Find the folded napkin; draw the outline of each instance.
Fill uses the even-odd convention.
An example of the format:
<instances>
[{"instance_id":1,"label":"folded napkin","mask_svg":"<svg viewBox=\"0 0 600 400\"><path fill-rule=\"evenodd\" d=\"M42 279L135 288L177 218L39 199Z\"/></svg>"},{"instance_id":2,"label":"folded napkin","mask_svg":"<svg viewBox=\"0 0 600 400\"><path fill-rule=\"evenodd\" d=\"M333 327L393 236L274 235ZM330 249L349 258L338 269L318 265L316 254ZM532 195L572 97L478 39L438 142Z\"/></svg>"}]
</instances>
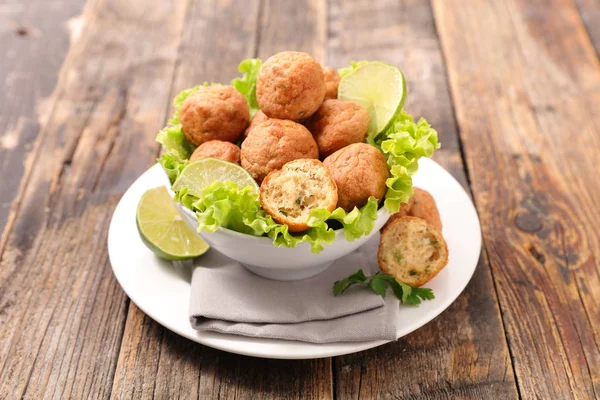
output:
<instances>
[{"instance_id":1,"label":"folded napkin","mask_svg":"<svg viewBox=\"0 0 600 400\"><path fill-rule=\"evenodd\" d=\"M197 261L192 277L190 307L190 321L194 329L263 338L273 338L318 343L381 340L396 340L396 320L399 306L396 298L390 295L384 300L365 287L352 287L341 296L333 297L332 290L333 281L341 279L361 268L369 275L378 269L376 256L378 241L376 236L356 251L338 260L329 268L317 276L299 281L276 281L263 278L250 272L237 262L213 250Z\"/></svg>"}]
</instances>

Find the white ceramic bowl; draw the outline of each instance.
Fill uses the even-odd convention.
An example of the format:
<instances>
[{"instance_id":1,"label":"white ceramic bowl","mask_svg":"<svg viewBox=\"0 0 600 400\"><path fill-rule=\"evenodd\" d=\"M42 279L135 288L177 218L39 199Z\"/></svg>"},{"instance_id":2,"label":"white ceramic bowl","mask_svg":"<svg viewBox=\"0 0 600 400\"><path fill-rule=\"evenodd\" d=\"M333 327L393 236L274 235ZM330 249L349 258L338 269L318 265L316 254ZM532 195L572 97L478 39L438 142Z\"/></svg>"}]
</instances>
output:
<instances>
[{"instance_id":1,"label":"white ceramic bowl","mask_svg":"<svg viewBox=\"0 0 600 400\"><path fill-rule=\"evenodd\" d=\"M388 211L382 207L378 212L378 216L374 228L370 234L351 242L345 240L343 229L337 230L334 242L330 245L324 244L324 248L319 254L312 253L308 243L300 243L296 248L275 247L271 239L267 237L260 237L244 234L224 228L220 228L213 233L202 231L197 234L205 240L213 248L225 255L241 263L248 269L256 274L266 278L285 281L304 279L319 274L325 270L337 259L355 250L363 244L385 224L389 217ZM185 222L196 232L197 228L197 218L194 212L175 202L176 206Z\"/></svg>"}]
</instances>

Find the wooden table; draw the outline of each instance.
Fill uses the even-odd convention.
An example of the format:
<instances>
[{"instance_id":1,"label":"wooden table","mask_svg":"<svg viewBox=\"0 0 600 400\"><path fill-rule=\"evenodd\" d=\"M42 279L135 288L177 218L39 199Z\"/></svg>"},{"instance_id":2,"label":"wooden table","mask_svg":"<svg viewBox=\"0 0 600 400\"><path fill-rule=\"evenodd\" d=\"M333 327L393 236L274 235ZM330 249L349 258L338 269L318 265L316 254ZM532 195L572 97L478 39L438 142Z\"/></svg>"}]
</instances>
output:
<instances>
[{"instance_id":1,"label":"wooden table","mask_svg":"<svg viewBox=\"0 0 600 400\"><path fill-rule=\"evenodd\" d=\"M155 1L134 0L5 0L0 5L0 280L0 398L191 398L475 398L591 399L600 397L600 19L599 0L434 0L354 1L199 0ZM392 344L348 356L304 361L265 360L228 354L179 338L144 315L124 294L111 272L105 242L111 214L125 189L156 160L160 148L153 138L169 116L171 99L181 89L206 81L228 82L236 73L237 62L248 57L263 57L288 49L307 51L323 62L338 68L358 59L384 60L402 68L409 82L408 111L426 118L438 129L443 147L435 156L472 194L481 219L485 248L472 281L453 305L428 325Z\"/></svg>"}]
</instances>

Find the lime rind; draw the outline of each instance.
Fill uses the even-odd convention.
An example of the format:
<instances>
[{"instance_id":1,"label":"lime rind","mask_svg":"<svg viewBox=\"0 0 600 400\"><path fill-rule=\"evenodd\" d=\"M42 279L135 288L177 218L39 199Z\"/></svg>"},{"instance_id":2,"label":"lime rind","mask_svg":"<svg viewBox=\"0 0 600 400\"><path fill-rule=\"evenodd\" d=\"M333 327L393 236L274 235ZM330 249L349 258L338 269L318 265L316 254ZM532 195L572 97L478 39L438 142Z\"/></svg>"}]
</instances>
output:
<instances>
[{"instance_id":1,"label":"lime rind","mask_svg":"<svg viewBox=\"0 0 600 400\"><path fill-rule=\"evenodd\" d=\"M258 192L259 186L249 173L244 169L238 165L229 162L214 158L204 158L190 163L185 167L173 185L172 190L176 192L186 188L188 194L200 198L200 194L204 188L216 181L230 181L236 183L240 188L251 187L253 191Z\"/></svg>"},{"instance_id":2,"label":"lime rind","mask_svg":"<svg viewBox=\"0 0 600 400\"><path fill-rule=\"evenodd\" d=\"M136 224L143 243L160 258L168 260L185 260L195 258L205 253L209 247L195 232L186 225L174 205L168 191L164 186L148 190L141 198L136 213Z\"/></svg>"},{"instance_id":3,"label":"lime rind","mask_svg":"<svg viewBox=\"0 0 600 400\"><path fill-rule=\"evenodd\" d=\"M377 61L362 64L342 78L338 90L338 99L355 102L367 109L371 118L369 131L377 134L385 130L393 119L394 115L402 109L406 96L406 82L403 74L397 67Z\"/></svg>"}]
</instances>

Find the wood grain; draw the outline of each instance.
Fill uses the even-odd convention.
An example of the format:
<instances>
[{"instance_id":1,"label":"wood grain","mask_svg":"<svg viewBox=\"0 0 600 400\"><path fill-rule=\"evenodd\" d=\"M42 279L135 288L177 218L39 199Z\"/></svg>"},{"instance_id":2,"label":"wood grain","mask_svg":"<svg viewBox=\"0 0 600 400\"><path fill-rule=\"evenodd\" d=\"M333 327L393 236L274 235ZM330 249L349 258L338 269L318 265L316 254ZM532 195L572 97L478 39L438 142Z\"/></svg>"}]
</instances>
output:
<instances>
[{"instance_id":1,"label":"wood grain","mask_svg":"<svg viewBox=\"0 0 600 400\"><path fill-rule=\"evenodd\" d=\"M474 193L502 309L521 395L525 398L596 398L600 396L600 235L597 227L600 220L600 187L597 183L600 122L597 106L600 102L600 65L574 4L568 0L543 1L470 2L457 9L448 2L435 0L433 4L448 68L453 97Z\"/></svg>"},{"instance_id":2,"label":"wood grain","mask_svg":"<svg viewBox=\"0 0 600 400\"><path fill-rule=\"evenodd\" d=\"M40 132L40 125L47 119L53 89L56 85L58 72L68 50L71 36L75 36L79 21L74 17L81 12L84 0L68 0L56 1L51 4L44 0L35 0L24 3L17 1L3 2L0 6L0 86L2 93L0 97L0 176L2 176L2 189L0 193L0 255L8 232L15 216L23 188L22 183L27 177L31 165L24 162L34 149L35 144Z\"/></svg>"},{"instance_id":3,"label":"wood grain","mask_svg":"<svg viewBox=\"0 0 600 400\"><path fill-rule=\"evenodd\" d=\"M292 398L321 399L331 398L331 381L326 378L331 372L331 362L320 360L273 360L245 357L209 348L183 338L161 327L131 304L116 376L112 394L112 398L200 398L215 399L219 398L254 399L258 397L266 399Z\"/></svg>"},{"instance_id":4,"label":"wood grain","mask_svg":"<svg viewBox=\"0 0 600 400\"><path fill-rule=\"evenodd\" d=\"M600 0L574 0L577 6L581 16L581 18L587 30L591 40L595 48L597 56L600 56Z\"/></svg>"},{"instance_id":5,"label":"wood grain","mask_svg":"<svg viewBox=\"0 0 600 400\"><path fill-rule=\"evenodd\" d=\"M257 55L264 60L278 52L291 50L307 52L320 62L326 62L327 20L327 12L328 4L326 0L283 1L274 0L263 0L261 10L261 16L257 41Z\"/></svg>"},{"instance_id":6,"label":"wood grain","mask_svg":"<svg viewBox=\"0 0 600 400\"><path fill-rule=\"evenodd\" d=\"M331 359L299 361L271 360L239 356L208 348L180 337L163 328L142 313L135 305L131 304L129 310L112 390L112 398L226 398L253 399L259 396L266 399L289 398L326 399L332 397ZM315 26L324 29L324 23L315 23L300 30L298 26L276 18L282 13L294 15L294 10L304 10L312 21L325 20L324 6L300 2L280 4L274 1L260 5L259 1L245 2L243 7L234 2L221 3L198 1L191 2L186 13L183 36L171 97L181 90L205 81L226 82L237 75L237 65L244 58L257 56L266 57L280 50L281 43L289 43L293 48L310 52L322 52L322 43L313 38L323 36L325 32L314 32ZM268 24L258 29L261 20ZM228 22L227 26L222 23L224 17Z\"/></svg>"},{"instance_id":7,"label":"wood grain","mask_svg":"<svg viewBox=\"0 0 600 400\"><path fill-rule=\"evenodd\" d=\"M499 399L517 397L515 381L490 271L486 259L482 257L473 278L465 291L450 308L428 325L394 343L364 352L336 358L334 363L337 398L357 398L373 399L378 398L492 398ZM331 3L330 26L330 62L338 68L356 59L382 60L401 67L407 79L408 94L405 108L415 116L425 116L438 130L443 147L436 155L436 160L446 167L465 187L467 182L461 158L458 137L446 78L443 58L439 47L431 10L427 2L404 0L379 2L361 1L335 1Z\"/></svg>"},{"instance_id":8,"label":"wood grain","mask_svg":"<svg viewBox=\"0 0 600 400\"><path fill-rule=\"evenodd\" d=\"M118 198L133 179L152 164L156 149L153 139L155 133L164 123L175 59L184 9L180 4L149 8L141 2L114 2L107 0L89 1L81 20L83 31L72 45L60 75L56 98L47 121L40 129L45 133L38 149L31 157L31 174L25 185L20 207L0 262L0 390L0 398L107 398L110 392L127 310L127 300L111 273L105 246L108 224Z\"/></svg>"}]
</instances>

